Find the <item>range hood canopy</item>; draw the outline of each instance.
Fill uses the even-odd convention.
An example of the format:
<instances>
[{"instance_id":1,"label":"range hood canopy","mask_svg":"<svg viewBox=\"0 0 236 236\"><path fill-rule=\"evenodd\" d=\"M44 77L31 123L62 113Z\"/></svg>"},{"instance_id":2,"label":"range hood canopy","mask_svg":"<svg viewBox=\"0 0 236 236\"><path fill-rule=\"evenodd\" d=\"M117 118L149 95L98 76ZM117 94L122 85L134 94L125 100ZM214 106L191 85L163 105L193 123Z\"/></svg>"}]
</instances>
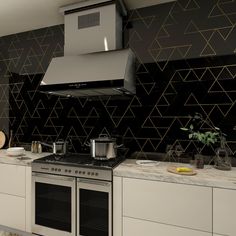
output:
<instances>
[{"instance_id":1,"label":"range hood canopy","mask_svg":"<svg viewBox=\"0 0 236 236\"><path fill-rule=\"evenodd\" d=\"M130 49L125 49L116 51L100 52L75 56L59 57L53 59L44 77L43 81L45 84L41 86L41 91L64 96L91 96L106 95L129 94L134 94L135 90L134 81L129 79L135 74L132 64L134 64L135 57ZM55 77L57 82L55 85Z\"/></svg>"},{"instance_id":2,"label":"range hood canopy","mask_svg":"<svg viewBox=\"0 0 236 236\"><path fill-rule=\"evenodd\" d=\"M70 97L111 95L130 94L135 94L135 57L131 49L122 49L122 17L126 12L124 6L121 1L93 0L89 0L68 6L64 6L59 10L65 14L65 36L64 57L59 57L53 58L46 72L40 87L40 91L57 95Z\"/></svg>"}]
</instances>

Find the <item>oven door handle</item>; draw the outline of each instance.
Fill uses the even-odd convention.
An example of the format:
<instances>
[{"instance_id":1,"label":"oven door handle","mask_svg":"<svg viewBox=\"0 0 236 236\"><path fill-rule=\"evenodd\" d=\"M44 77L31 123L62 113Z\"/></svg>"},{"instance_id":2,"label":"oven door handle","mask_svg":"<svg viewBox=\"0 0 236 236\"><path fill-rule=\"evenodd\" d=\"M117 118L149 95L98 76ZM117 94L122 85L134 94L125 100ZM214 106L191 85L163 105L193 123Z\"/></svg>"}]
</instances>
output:
<instances>
[{"instance_id":1,"label":"oven door handle","mask_svg":"<svg viewBox=\"0 0 236 236\"><path fill-rule=\"evenodd\" d=\"M111 186L111 183L109 182L95 180L89 179L83 179L77 178L77 182L88 184L91 184L103 186Z\"/></svg>"},{"instance_id":2,"label":"oven door handle","mask_svg":"<svg viewBox=\"0 0 236 236\"><path fill-rule=\"evenodd\" d=\"M33 172L32 175L32 176L44 178L55 180L59 180L70 181L70 182L74 181L74 177L69 177L61 176L46 174L42 174Z\"/></svg>"}]
</instances>

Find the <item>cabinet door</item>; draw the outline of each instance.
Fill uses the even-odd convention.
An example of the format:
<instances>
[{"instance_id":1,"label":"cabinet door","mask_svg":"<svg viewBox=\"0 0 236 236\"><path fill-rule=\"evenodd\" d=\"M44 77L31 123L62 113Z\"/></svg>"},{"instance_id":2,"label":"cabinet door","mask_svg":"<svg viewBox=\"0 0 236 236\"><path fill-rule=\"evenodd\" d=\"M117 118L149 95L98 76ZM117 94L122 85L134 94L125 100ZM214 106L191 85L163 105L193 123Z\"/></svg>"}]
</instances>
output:
<instances>
[{"instance_id":1,"label":"cabinet door","mask_svg":"<svg viewBox=\"0 0 236 236\"><path fill-rule=\"evenodd\" d=\"M0 192L3 193L14 195L18 196L25 197L25 188L26 190L25 183L25 168L27 167L17 165L1 164L0 165Z\"/></svg>"},{"instance_id":2,"label":"cabinet door","mask_svg":"<svg viewBox=\"0 0 236 236\"><path fill-rule=\"evenodd\" d=\"M235 222L236 216L236 206L235 202L236 198L236 190L222 189L213 188L213 232L217 234L227 235L231 236L235 236L236 234L236 226Z\"/></svg>"},{"instance_id":3,"label":"cabinet door","mask_svg":"<svg viewBox=\"0 0 236 236\"><path fill-rule=\"evenodd\" d=\"M123 236L145 236L143 235L152 236L159 236L157 235L164 236L212 236L212 234L210 233L183 228L174 226L147 221L135 219L124 217L123 224L124 228L123 229Z\"/></svg>"},{"instance_id":4,"label":"cabinet door","mask_svg":"<svg viewBox=\"0 0 236 236\"><path fill-rule=\"evenodd\" d=\"M189 228L203 231L212 232L212 188L180 184L176 184L163 182L135 179L123 178L123 215L129 217L141 219Z\"/></svg>"},{"instance_id":5,"label":"cabinet door","mask_svg":"<svg viewBox=\"0 0 236 236\"><path fill-rule=\"evenodd\" d=\"M113 177L113 236L122 236L122 198L122 178L120 177L115 177L117 176Z\"/></svg>"},{"instance_id":6,"label":"cabinet door","mask_svg":"<svg viewBox=\"0 0 236 236\"><path fill-rule=\"evenodd\" d=\"M6 194L0 194L0 225L2 225L13 228L25 231L25 199L20 197L8 195Z\"/></svg>"}]
</instances>

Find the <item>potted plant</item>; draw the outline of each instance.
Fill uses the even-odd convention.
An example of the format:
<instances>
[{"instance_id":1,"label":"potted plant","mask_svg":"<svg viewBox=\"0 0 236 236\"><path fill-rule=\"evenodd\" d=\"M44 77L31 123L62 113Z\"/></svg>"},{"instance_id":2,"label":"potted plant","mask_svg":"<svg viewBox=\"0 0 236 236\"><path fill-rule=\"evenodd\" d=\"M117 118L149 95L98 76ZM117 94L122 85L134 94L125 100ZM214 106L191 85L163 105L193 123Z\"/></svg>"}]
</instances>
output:
<instances>
[{"instance_id":1,"label":"potted plant","mask_svg":"<svg viewBox=\"0 0 236 236\"><path fill-rule=\"evenodd\" d=\"M214 126L210 124L207 120L203 119L202 115L198 113L194 113L196 114L192 117L192 122L188 128L186 127L180 129L187 132L188 132L188 138L191 139L196 140L198 144L197 143L197 148L195 156L195 163L197 168L204 168L204 159L202 154L201 153L200 143L201 144L208 146L215 144L219 139L221 133L219 128ZM205 124L209 127L204 132L201 128L203 124Z\"/></svg>"}]
</instances>

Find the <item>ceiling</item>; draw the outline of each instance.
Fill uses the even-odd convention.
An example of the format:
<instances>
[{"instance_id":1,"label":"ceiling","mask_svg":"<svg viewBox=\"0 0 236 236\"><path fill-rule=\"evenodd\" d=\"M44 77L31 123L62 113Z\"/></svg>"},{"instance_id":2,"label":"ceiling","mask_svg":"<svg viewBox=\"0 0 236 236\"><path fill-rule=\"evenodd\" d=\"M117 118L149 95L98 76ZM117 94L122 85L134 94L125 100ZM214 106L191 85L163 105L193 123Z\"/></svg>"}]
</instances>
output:
<instances>
[{"instance_id":1,"label":"ceiling","mask_svg":"<svg viewBox=\"0 0 236 236\"><path fill-rule=\"evenodd\" d=\"M63 16L57 12L60 6L67 5L72 3L79 2L79 0L17 0L8 0L6 1L0 1L0 36L3 36L12 34L31 30L59 24L63 23ZM124 0L128 8L128 9L132 9L159 4L161 3L173 1L174 0Z\"/></svg>"}]
</instances>

